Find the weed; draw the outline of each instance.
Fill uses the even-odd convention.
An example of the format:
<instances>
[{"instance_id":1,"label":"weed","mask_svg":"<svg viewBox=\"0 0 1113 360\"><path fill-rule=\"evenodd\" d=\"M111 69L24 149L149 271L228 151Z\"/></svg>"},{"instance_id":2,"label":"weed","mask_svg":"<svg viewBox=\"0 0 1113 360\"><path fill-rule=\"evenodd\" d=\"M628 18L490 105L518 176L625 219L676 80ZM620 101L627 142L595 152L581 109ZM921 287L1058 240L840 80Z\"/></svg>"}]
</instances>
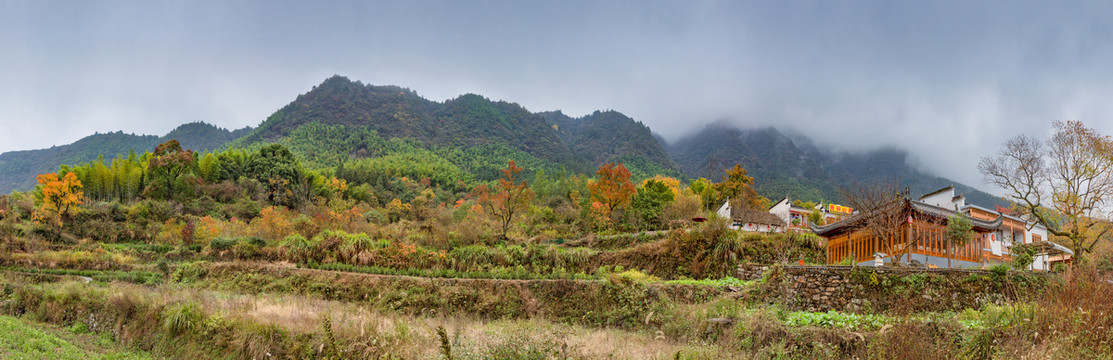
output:
<instances>
[{"instance_id":1,"label":"weed","mask_svg":"<svg viewBox=\"0 0 1113 360\"><path fill-rule=\"evenodd\" d=\"M168 307L163 320L163 329L172 335L178 335L191 333L200 325L204 318L203 314L195 302L189 301Z\"/></svg>"},{"instance_id":2,"label":"weed","mask_svg":"<svg viewBox=\"0 0 1113 360\"><path fill-rule=\"evenodd\" d=\"M440 349L442 356L444 356L446 360L453 360L452 351L451 345L446 331L443 326L438 326L436 329L436 333L438 337L440 345Z\"/></svg>"}]
</instances>

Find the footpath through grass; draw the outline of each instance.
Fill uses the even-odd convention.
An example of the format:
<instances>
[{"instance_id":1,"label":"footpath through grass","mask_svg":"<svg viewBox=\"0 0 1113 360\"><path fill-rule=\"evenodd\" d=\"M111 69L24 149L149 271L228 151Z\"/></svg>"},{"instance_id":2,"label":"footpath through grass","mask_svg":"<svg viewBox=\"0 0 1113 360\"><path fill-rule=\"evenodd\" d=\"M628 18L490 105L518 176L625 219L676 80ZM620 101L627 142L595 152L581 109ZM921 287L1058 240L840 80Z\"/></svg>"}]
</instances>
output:
<instances>
[{"instance_id":1,"label":"footpath through grass","mask_svg":"<svg viewBox=\"0 0 1113 360\"><path fill-rule=\"evenodd\" d=\"M15 317L0 315L0 358L15 360L50 359L99 360L126 360L151 359L149 354L124 349L107 337L88 334L79 334L72 331Z\"/></svg>"}]
</instances>

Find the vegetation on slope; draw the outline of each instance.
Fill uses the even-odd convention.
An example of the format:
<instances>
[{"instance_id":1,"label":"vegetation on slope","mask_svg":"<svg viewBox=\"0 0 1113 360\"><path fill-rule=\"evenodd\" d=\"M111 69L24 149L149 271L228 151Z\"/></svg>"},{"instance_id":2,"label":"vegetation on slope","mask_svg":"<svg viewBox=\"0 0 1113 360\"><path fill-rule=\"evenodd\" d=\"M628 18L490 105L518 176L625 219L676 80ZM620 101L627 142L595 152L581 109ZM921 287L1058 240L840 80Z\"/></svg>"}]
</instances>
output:
<instances>
[{"instance_id":1,"label":"vegetation on slope","mask_svg":"<svg viewBox=\"0 0 1113 360\"><path fill-rule=\"evenodd\" d=\"M126 157L133 153L139 153L154 148L157 144L176 138L185 148L200 151L214 150L231 140L247 133L249 128L230 131L201 122L182 125L164 136L125 134L119 131L105 134L95 134L79 140L71 144L36 150L13 151L0 154L0 193L5 193L15 190L27 191L34 187L36 175L56 170L61 165L76 165L100 159L110 160L117 157Z\"/></svg>"},{"instance_id":2,"label":"vegetation on slope","mask_svg":"<svg viewBox=\"0 0 1113 360\"><path fill-rule=\"evenodd\" d=\"M1032 295L1021 299L991 297L953 313L955 302L903 301L941 280L921 275L870 277L859 271L851 285L877 290L871 306L854 313L805 313L776 302L777 288L798 281L774 275L744 282L734 278L737 263L822 263L823 241L811 235L741 233L709 210L734 196L737 206L764 208L769 200L756 195L762 184L739 165L726 171L721 182L675 179L655 157L624 154L640 151L637 143L605 146L608 126L652 137L645 128L616 113L599 113L599 123L550 127L575 161L646 161L632 170L623 163L604 163L590 176L564 166L562 157L534 151L554 144L489 140L524 122L540 120L514 104L494 103L470 94L443 104L430 103L403 89L364 86L333 78L326 82L332 90L303 95L292 105L322 101L325 105L281 112L257 132L218 151L193 151L167 140L148 152L67 166L41 176L34 191L0 196L0 313L93 332L158 355L179 358L749 358L886 358L1099 357L1110 352L1109 287L1101 273L1088 269L1036 283L1023 276L972 275L964 284L1015 293L1021 286ZM347 115L380 108L395 103L396 122L381 127ZM444 119L488 128L455 127L460 137L441 142L440 126L409 126L421 119ZM761 148L791 148L793 142L771 141ZM632 340L651 350L627 352ZM516 329L491 328L489 323L512 324ZM384 135L392 131L412 131L414 136ZM324 116L349 122L316 121ZM588 153L609 153L595 160Z\"/></svg>"},{"instance_id":3,"label":"vegetation on slope","mask_svg":"<svg viewBox=\"0 0 1113 360\"><path fill-rule=\"evenodd\" d=\"M494 164L500 166L513 159L529 171L562 169L583 174L606 162L624 162L639 180L659 174L676 176L680 173L645 126L617 112L598 113L579 119L572 119L552 113L532 113L517 104L491 100L475 94L467 94L440 103L426 100L410 90L392 86L366 85L335 75L276 112L251 133L231 145L250 149L263 143L284 143L311 168L335 166L337 162L377 155L375 144L365 143L368 132L378 139L390 141L398 139L447 158L479 179L492 180L498 177ZM558 121L570 130L562 132L552 121ZM354 130L362 135L344 134L344 130ZM574 130L574 136L564 136ZM306 139L307 132L314 135Z\"/></svg>"},{"instance_id":4,"label":"vegetation on slope","mask_svg":"<svg viewBox=\"0 0 1113 360\"><path fill-rule=\"evenodd\" d=\"M13 359L109 360L151 359L151 357L141 352L123 350L113 343L110 336L99 336L89 335L88 325L82 323L69 329L61 329L51 325L40 324L24 319L0 315L0 358Z\"/></svg>"}]
</instances>

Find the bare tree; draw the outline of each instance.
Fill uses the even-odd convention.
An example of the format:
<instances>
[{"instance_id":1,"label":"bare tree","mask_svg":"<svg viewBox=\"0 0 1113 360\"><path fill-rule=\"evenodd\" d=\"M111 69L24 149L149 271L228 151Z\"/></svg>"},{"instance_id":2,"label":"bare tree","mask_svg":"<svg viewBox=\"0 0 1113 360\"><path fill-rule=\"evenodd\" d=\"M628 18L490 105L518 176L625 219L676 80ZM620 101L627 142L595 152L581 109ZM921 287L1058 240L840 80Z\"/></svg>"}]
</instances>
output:
<instances>
[{"instance_id":1,"label":"bare tree","mask_svg":"<svg viewBox=\"0 0 1113 360\"><path fill-rule=\"evenodd\" d=\"M1092 251L1095 245L1109 235L1109 228L1100 225L1106 215L1105 203L1113 193L1113 140L1078 122L1054 122L1055 133L1045 141L1019 135L1006 142L1003 149L994 157L982 157L978 167L986 182L1006 190L1008 199L1018 204L1025 215L1046 227L1051 234L1067 238L1075 255L1080 257Z\"/></svg>"},{"instance_id":2,"label":"bare tree","mask_svg":"<svg viewBox=\"0 0 1113 360\"><path fill-rule=\"evenodd\" d=\"M860 223L860 227L871 234L875 243L875 248L880 248L882 243L898 244L898 240L905 230L903 225L908 221L904 210L905 196L900 190L898 180L867 185L856 183L840 190L841 196L851 208L855 209L858 213L854 215ZM911 250L911 240L892 248L893 254L889 254L895 263Z\"/></svg>"}]
</instances>

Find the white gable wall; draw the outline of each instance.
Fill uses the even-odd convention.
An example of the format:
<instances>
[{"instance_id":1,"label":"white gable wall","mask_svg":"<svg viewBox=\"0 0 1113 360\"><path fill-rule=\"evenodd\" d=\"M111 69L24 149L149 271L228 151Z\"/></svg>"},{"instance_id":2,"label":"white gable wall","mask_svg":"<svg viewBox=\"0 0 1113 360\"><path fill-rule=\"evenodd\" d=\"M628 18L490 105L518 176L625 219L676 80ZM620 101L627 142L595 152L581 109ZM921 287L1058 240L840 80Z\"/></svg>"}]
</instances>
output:
<instances>
[{"instance_id":1,"label":"white gable wall","mask_svg":"<svg viewBox=\"0 0 1113 360\"><path fill-rule=\"evenodd\" d=\"M787 224L791 224L790 214L791 202L787 197L782 200L770 208L769 213L773 214L779 218Z\"/></svg>"},{"instance_id":2,"label":"white gable wall","mask_svg":"<svg viewBox=\"0 0 1113 360\"><path fill-rule=\"evenodd\" d=\"M723 204L716 212L718 216L728 219L731 219L731 206L729 200Z\"/></svg>"},{"instance_id":3,"label":"white gable wall","mask_svg":"<svg viewBox=\"0 0 1113 360\"><path fill-rule=\"evenodd\" d=\"M952 205L952 200L954 197L954 192L953 188L946 191L941 191L926 197L920 199L921 202L936 206L945 208L950 209Z\"/></svg>"},{"instance_id":4,"label":"white gable wall","mask_svg":"<svg viewBox=\"0 0 1113 360\"><path fill-rule=\"evenodd\" d=\"M944 191L940 191L929 196L923 197L920 200L921 202L947 209L957 211L966 205L964 196L955 196L953 187Z\"/></svg>"}]
</instances>

